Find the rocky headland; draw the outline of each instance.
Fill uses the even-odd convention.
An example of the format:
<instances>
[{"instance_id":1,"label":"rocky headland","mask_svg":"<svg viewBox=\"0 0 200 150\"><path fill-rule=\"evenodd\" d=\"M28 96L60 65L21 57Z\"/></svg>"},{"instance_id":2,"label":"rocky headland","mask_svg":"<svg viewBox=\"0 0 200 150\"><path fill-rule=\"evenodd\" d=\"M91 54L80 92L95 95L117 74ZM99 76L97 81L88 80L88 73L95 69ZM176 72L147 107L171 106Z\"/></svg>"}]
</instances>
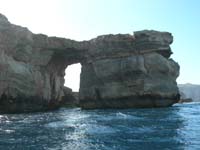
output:
<instances>
[{"instance_id":1,"label":"rocky headland","mask_svg":"<svg viewBox=\"0 0 200 150\"><path fill-rule=\"evenodd\" d=\"M128 34L106 35L100 36L92 40L79 42L65 38L51 37L41 34L34 34L26 28L12 24L8 20L4 15L0 14L0 113L30 112L35 111L44 111L57 108L64 104L71 105L78 105L83 108L87 109L102 108L121 108L144 107L163 107L170 106L179 100L179 91L177 86L176 79L179 75L179 66L170 56L172 53L170 45L173 41L173 36L169 33L150 30L146 30L135 32L133 36ZM64 86L65 70L69 65L80 62L82 66L79 96Z\"/></svg>"}]
</instances>

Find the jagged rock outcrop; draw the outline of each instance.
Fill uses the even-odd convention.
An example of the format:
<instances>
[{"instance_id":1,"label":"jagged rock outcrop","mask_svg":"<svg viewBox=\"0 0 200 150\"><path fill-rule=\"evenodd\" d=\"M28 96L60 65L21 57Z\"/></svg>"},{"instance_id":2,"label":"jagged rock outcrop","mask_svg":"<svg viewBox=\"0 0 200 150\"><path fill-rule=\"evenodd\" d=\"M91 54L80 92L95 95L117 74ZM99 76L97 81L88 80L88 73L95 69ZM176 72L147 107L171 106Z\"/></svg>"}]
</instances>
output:
<instances>
[{"instance_id":1,"label":"jagged rock outcrop","mask_svg":"<svg viewBox=\"0 0 200 150\"><path fill-rule=\"evenodd\" d=\"M73 92L72 89L68 88L69 87L65 87L63 88L64 96L62 98L61 105L64 107L78 107L79 103L79 101L78 92Z\"/></svg>"},{"instance_id":2,"label":"jagged rock outcrop","mask_svg":"<svg viewBox=\"0 0 200 150\"><path fill-rule=\"evenodd\" d=\"M65 70L68 65L79 62L82 64L81 80L79 98L80 96L80 106L84 108L117 108L140 107L154 107L169 106L176 102L179 96L176 81L179 74L179 68L178 64L169 58L172 52L169 46L172 42L172 38L171 34L166 32L148 31L148 30L136 32L134 36L121 34L100 36L89 41L79 42L63 38L51 37L41 34L34 34L26 28L11 24L6 17L0 14L0 112L25 112L46 110L56 108L68 100L71 94L69 90L64 89L64 80Z\"/></svg>"}]
</instances>

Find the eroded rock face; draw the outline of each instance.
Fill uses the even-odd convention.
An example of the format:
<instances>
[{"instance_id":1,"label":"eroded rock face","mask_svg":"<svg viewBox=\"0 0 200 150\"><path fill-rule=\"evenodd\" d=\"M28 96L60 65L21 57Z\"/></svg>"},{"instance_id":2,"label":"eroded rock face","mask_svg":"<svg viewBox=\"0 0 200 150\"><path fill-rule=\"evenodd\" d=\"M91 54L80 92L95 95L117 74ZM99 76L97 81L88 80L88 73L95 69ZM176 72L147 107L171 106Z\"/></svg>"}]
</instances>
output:
<instances>
[{"instance_id":1,"label":"eroded rock face","mask_svg":"<svg viewBox=\"0 0 200 150\"><path fill-rule=\"evenodd\" d=\"M68 90L64 89L64 77L67 66L71 64L80 62L82 65L81 82L79 95L80 99L80 106L84 108L117 108L140 107L154 107L169 106L176 102L178 98L178 91L176 83L176 79L179 74L179 68L178 64L169 58L172 52L169 46L172 42L172 37L170 33L153 31L143 31L135 32L134 36L122 34L116 35L110 35L100 36L89 41L79 42L67 39L54 37L50 37L40 34L34 34L26 28L11 24L6 17L0 14L0 112L25 112L46 110L56 108L63 104L63 100L70 103L71 99L67 100L73 94Z\"/></svg>"},{"instance_id":2,"label":"eroded rock face","mask_svg":"<svg viewBox=\"0 0 200 150\"><path fill-rule=\"evenodd\" d=\"M173 40L171 33L144 30L144 31L135 32L134 36L126 35L111 35L101 36L91 41L91 46L88 53L90 57L87 62L82 64L82 68L80 90L80 106L84 108L121 108L144 107L161 107L170 106L179 100L179 92L177 87L176 80L179 74L179 65L171 59L169 59L172 52L169 46Z\"/></svg>"},{"instance_id":3,"label":"eroded rock face","mask_svg":"<svg viewBox=\"0 0 200 150\"><path fill-rule=\"evenodd\" d=\"M0 112L22 112L39 111L57 108L60 104L62 100L63 96L66 96L63 91L64 85L64 80L65 70L68 65L78 62L83 59L85 50L84 45L88 45L86 41L81 43L74 41L62 38L52 37L47 37L46 35L38 34L33 34L26 28L14 25L9 22L5 16L0 15Z\"/></svg>"}]
</instances>

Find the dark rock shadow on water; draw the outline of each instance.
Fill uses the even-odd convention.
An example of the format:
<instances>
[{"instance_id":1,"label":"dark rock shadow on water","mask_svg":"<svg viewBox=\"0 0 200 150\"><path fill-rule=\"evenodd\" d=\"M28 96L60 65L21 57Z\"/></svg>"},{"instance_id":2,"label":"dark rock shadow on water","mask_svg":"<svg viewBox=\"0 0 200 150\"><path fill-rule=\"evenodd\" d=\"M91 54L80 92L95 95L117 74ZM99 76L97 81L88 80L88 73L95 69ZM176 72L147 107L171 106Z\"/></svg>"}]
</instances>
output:
<instances>
[{"instance_id":1,"label":"dark rock shadow on water","mask_svg":"<svg viewBox=\"0 0 200 150\"><path fill-rule=\"evenodd\" d=\"M0 115L0 149L5 150L62 150L122 150L145 149L151 150L160 149L189 149L192 145L195 150L195 144L198 145L198 137L195 135L195 131L191 130L192 126L188 124L192 122L188 120L193 117L190 111L190 118L184 116L196 105L188 106L190 105L178 105L176 106L167 108L149 109L129 109L87 110L82 110L78 108L70 109L63 108L57 111L52 112L12 115L14 114L4 115ZM192 138L195 138L193 142L190 142ZM200 133L198 128L196 134ZM194 110L199 109L199 106Z\"/></svg>"}]
</instances>

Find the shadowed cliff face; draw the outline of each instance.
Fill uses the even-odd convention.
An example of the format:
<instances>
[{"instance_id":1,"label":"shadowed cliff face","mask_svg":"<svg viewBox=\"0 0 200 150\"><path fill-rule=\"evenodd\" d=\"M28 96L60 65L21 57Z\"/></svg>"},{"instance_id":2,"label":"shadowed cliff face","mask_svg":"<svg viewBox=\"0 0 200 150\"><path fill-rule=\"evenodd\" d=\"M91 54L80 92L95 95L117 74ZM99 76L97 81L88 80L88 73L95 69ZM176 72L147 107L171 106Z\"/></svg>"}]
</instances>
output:
<instances>
[{"instance_id":1,"label":"shadowed cliff face","mask_svg":"<svg viewBox=\"0 0 200 150\"><path fill-rule=\"evenodd\" d=\"M176 102L178 93L176 82L179 72L179 68L178 64L169 58L172 52L169 46L172 42L172 37L170 33L144 30L144 31L135 32L134 36L121 34L100 36L89 41L78 42L64 38L50 37L40 34L33 34L26 28L11 24L6 17L0 14L0 105L0 112L20 112L46 110L56 108L61 104L64 99L71 96L67 96L64 87L64 80L65 70L68 65L80 62L82 66L80 93L80 106L84 108L103 108L110 107L114 108L141 107L151 107L168 106Z\"/></svg>"}]
</instances>

